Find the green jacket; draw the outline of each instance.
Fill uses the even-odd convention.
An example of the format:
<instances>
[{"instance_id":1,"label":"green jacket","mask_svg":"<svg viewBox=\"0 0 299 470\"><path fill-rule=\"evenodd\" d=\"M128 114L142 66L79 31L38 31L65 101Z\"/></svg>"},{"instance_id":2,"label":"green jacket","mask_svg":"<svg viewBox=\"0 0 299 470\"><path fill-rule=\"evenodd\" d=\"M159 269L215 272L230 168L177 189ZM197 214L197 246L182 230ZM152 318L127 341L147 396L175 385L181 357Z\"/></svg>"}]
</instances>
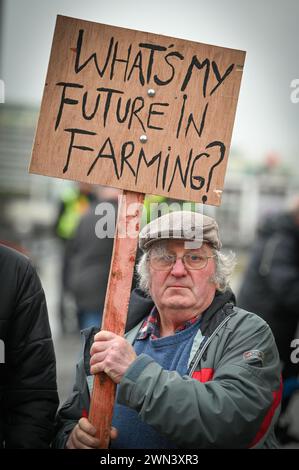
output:
<instances>
[{"instance_id":1,"label":"green jacket","mask_svg":"<svg viewBox=\"0 0 299 470\"><path fill-rule=\"evenodd\" d=\"M224 294L217 293L211 306L204 312L202 321L191 350L188 375L182 377L177 372L164 370L147 355L141 354L128 369L119 385L118 402L137 411L141 419L172 441L180 448L200 449L207 448L278 448L274 432L274 425L277 420L280 409L281 389L279 356L272 333L268 325L258 316L235 307L233 293L229 291ZM57 417L57 434L53 447L64 448L69 434L82 415L82 409L88 410L93 378L90 374L89 363L89 352L96 330L85 330L84 335L85 344L82 357L77 367L77 377L72 396L67 401L60 410ZM131 298L131 309L139 321L126 335L128 341L132 343L142 323L140 319L140 309L144 303L144 309L146 316L152 305L148 300L140 298L138 308ZM132 326L132 317L127 323Z\"/></svg>"}]
</instances>

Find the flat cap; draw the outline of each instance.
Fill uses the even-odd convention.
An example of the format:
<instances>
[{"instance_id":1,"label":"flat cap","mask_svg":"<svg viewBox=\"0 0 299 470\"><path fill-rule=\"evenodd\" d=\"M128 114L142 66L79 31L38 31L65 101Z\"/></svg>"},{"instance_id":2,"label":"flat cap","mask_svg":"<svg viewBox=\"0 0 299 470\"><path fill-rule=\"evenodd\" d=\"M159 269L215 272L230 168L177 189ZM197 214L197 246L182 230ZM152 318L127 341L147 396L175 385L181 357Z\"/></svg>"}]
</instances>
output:
<instances>
[{"instance_id":1,"label":"flat cap","mask_svg":"<svg viewBox=\"0 0 299 470\"><path fill-rule=\"evenodd\" d=\"M139 246L143 251L147 251L151 245L158 241L170 239L180 239L188 241L194 241L202 243L207 242L216 249L220 250L222 245L219 236L218 224L213 218L196 212L188 211L174 211L157 218L144 226L139 235Z\"/></svg>"}]
</instances>

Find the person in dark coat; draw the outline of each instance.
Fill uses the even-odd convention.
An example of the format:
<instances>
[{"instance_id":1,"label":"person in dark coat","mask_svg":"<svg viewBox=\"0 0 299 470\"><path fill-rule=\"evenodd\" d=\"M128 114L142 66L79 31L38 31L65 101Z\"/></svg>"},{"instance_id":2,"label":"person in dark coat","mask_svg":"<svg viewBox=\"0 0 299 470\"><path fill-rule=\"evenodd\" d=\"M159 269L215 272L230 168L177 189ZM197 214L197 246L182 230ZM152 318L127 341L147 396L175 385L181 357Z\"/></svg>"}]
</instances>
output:
<instances>
[{"instance_id":1,"label":"person in dark coat","mask_svg":"<svg viewBox=\"0 0 299 470\"><path fill-rule=\"evenodd\" d=\"M286 212L270 216L258 227L257 237L253 247L248 266L243 279L237 299L238 306L249 311L254 311L269 324L274 334L283 365L283 373L284 391L282 405L282 413L286 410L293 393L299 389L299 365L291 361L292 348L291 343L296 338L299 316L299 199L292 209ZM285 442L291 440L286 425L277 430L278 438L281 434L281 440Z\"/></svg>"},{"instance_id":2,"label":"person in dark coat","mask_svg":"<svg viewBox=\"0 0 299 470\"><path fill-rule=\"evenodd\" d=\"M0 244L0 297L1 301L0 318L1 361L0 368L0 448L32 448L36 449L49 447L53 436L55 415L58 407L58 397L56 381L56 364L44 292L36 272L26 257L14 250Z\"/></svg>"},{"instance_id":3,"label":"person in dark coat","mask_svg":"<svg viewBox=\"0 0 299 470\"><path fill-rule=\"evenodd\" d=\"M82 216L77 228L70 243L68 268L67 277L67 285L75 300L77 311L78 322L80 330L94 326L99 326L101 322L105 299L106 291L109 276L111 257L113 248L114 236L117 213L118 196L121 192L117 189L108 187L99 187L97 193L97 197L90 206L89 210Z\"/></svg>"}]
</instances>

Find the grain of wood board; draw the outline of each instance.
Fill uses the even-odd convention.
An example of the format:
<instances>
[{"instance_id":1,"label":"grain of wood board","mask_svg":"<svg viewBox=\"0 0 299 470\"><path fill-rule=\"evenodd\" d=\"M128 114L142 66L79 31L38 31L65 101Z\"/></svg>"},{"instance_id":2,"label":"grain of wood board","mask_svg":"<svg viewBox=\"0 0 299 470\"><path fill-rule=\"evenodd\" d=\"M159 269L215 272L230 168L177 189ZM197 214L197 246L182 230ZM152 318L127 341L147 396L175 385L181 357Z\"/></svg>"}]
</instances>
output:
<instances>
[{"instance_id":1,"label":"grain of wood board","mask_svg":"<svg viewBox=\"0 0 299 470\"><path fill-rule=\"evenodd\" d=\"M186 40L85 21L58 15L30 168L30 172L62 178L116 187L122 189L215 205L220 205L245 55L243 51L204 44ZM143 144L139 139L146 134L147 141ZM154 90L154 97L147 94L150 89Z\"/></svg>"}]
</instances>

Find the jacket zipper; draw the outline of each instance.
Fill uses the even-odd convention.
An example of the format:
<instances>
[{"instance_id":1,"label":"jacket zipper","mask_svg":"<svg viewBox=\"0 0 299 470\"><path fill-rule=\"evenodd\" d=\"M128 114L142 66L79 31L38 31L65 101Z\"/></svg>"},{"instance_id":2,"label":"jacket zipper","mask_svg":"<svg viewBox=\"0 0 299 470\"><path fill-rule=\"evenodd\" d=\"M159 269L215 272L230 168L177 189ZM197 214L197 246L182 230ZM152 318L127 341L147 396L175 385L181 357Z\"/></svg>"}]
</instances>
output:
<instances>
[{"instance_id":1,"label":"jacket zipper","mask_svg":"<svg viewBox=\"0 0 299 470\"><path fill-rule=\"evenodd\" d=\"M212 334L205 343L202 348L197 353L194 358L192 367L191 368L189 374L191 377L196 368L204 353L211 342L220 330L228 321L234 314L232 314L225 318L220 325L216 328Z\"/></svg>"}]
</instances>

